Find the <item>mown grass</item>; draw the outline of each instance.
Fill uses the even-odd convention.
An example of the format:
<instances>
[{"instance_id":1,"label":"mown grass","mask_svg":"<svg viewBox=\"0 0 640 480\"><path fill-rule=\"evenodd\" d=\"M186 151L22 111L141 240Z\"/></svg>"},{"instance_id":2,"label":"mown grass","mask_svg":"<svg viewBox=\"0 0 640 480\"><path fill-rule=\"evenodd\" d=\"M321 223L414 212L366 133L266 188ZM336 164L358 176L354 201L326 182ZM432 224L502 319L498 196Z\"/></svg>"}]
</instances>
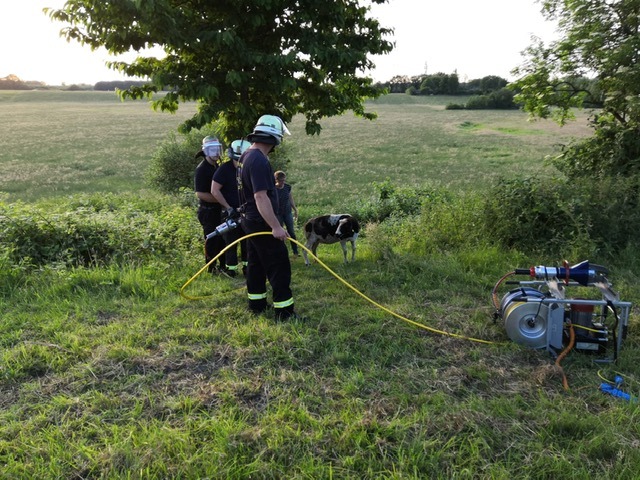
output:
<instances>
[{"instance_id":1,"label":"mown grass","mask_svg":"<svg viewBox=\"0 0 640 480\"><path fill-rule=\"evenodd\" d=\"M298 116L291 124L292 135L287 140L290 156L288 181L296 187L302 205L316 204L322 207L336 205L336 198L347 204L365 194L363 187L389 178L395 185L420 186L427 182L456 189L486 188L497 176L529 175L546 171L540 159L557 151L557 146L589 132L585 122L586 114L579 116L579 121L563 129L548 121L529 122L526 115L517 111L448 111L443 107L457 97L413 97L399 94L385 97L369 104L369 109L380 116L373 122L347 115L323 120L322 135L310 137L304 134L304 119ZM162 141L196 110L195 104L186 104L174 115L152 111L147 102L120 102L113 92L5 92L0 92L0 127L5 134L0 137L0 192L5 192L10 200L32 201L44 198L77 193L138 191L146 188L144 176L151 155Z\"/></svg>"},{"instance_id":2,"label":"mown grass","mask_svg":"<svg viewBox=\"0 0 640 480\"><path fill-rule=\"evenodd\" d=\"M428 183L433 186L444 186L454 190L471 190L487 188L497 177L528 176L546 172L541 159L557 151L558 145L588 133L584 114L577 123L565 130L548 121L529 122L526 115L518 111L451 111L443 108L450 100L446 97L412 97L404 95L391 95L370 104L370 109L380 116L373 122L347 115L324 120L322 135L314 137L305 137L302 119L296 119L292 126L290 141L292 156L288 178L304 201L324 205L334 205L337 197L346 203L365 194L361 186L390 179L395 185L415 187Z\"/></svg>"},{"instance_id":3,"label":"mown grass","mask_svg":"<svg viewBox=\"0 0 640 480\"><path fill-rule=\"evenodd\" d=\"M560 373L547 353L519 347L508 341L502 326L492 320L491 289L503 273L537 262L518 252L486 246L414 254L407 238L383 240L375 224L366 228L354 263L343 265L339 246L320 246L318 256L351 285L390 310L427 327L495 342L486 344L438 334L398 319L353 293L317 264L305 268L300 259L293 259L293 288L299 311L309 317L306 321L275 323L269 315L251 317L246 310L242 282L207 275L196 278L187 292L209 297L192 302L178 296L179 288L202 267L201 253L195 247L97 267L52 265L40 268L2 263L0 341L0 460L5 478L596 478L637 478L640 438L637 404L606 396L597 389L602 379L623 373L626 391L639 395L637 314L634 308L630 335L616 365L593 365L591 357L572 352L563 363L571 389L563 390ZM528 175L545 170L540 161L564 135L548 124L530 124L518 113L444 111L445 99L393 96L371 105L381 116L374 125L348 116L327 120L321 137L303 138L301 122L293 122L292 149L298 149L288 169L303 216L319 211L338 211L356 198L375 194L372 184L388 178L396 185L440 185L454 190L483 189L495 175ZM640 302L637 257L631 252L612 267L612 279L624 300ZM51 190L41 194L60 207L93 203ZM128 214L148 208L150 192L141 192L138 199L126 197ZM115 216L122 206L108 198L105 204ZM200 234L195 216L189 226L196 241ZM36 191L37 181L23 184L27 191Z\"/></svg>"},{"instance_id":4,"label":"mown grass","mask_svg":"<svg viewBox=\"0 0 640 480\"><path fill-rule=\"evenodd\" d=\"M195 111L195 104L187 104L174 115L153 111L147 102L119 101L114 92L9 91L0 91L0 165L0 192L4 192L13 200L33 201L44 198L80 193L137 191L144 187L144 177L149 158L163 139Z\"/></svg>"}]
</instances>

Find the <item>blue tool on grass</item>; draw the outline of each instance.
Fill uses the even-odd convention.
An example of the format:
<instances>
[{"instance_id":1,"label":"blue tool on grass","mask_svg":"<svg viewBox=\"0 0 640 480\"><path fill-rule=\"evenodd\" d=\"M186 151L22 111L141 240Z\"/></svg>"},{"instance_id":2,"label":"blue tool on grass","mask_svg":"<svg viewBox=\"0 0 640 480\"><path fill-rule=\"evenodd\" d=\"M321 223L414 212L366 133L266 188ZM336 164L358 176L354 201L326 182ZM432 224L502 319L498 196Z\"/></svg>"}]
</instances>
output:
<instances>
[{"instance_id":1,"label":"blue tool on grass","mask_svg":"<svg viewBox=\"0 0 640 480\"><path fill-rule=\"evenodd\" d=\"M607 383L601 383L600 390L613 396L629 401L637 402L637 398L632 398L631 395L623 391L618 388L623 382L623 378L617 375L614 379L615 384Z\"/></svg>"}]
</instances>

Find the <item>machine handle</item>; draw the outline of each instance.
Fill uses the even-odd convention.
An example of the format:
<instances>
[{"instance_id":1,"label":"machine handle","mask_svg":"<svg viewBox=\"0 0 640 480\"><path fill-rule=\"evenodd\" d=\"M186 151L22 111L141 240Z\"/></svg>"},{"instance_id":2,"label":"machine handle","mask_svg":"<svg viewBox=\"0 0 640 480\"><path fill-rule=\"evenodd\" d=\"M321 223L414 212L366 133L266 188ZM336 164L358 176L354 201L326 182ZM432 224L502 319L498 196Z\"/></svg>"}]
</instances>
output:
<instances>
[{"instance_id":1,"label":"machine handle","mask_svg":"<svg viewBox=\"0 0 640 480\"><path fill-rule=\"evenodd\" d=\"M517 268L515 270L515 274L518 275L531 275L531 269L527 269Z\"/></svg>"}]
</instances>

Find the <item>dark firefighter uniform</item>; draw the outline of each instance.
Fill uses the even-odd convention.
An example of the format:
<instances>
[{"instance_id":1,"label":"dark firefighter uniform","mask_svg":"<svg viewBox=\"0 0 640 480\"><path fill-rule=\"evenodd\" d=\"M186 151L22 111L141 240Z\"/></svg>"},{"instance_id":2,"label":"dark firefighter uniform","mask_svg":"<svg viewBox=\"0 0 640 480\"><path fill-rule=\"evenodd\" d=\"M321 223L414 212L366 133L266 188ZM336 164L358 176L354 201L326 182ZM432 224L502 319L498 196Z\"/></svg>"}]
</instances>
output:
<instances>
[{"instance_id":1,"label":"dark firefighter uniform","mask_svg":"<svg viewBox=\"0 0 640 480\"><path fill-rule=\"evenodd\" d=\"M207 263L219 253L225 246L224 239L218 235L209 240L206 240L206 236L214 231L217 226L222 222L221 217L221 208L219 203L208 202L200 199L197 215L199 221L202 226L205 239L205 261ZM197 152L196 157L202 156L204 158L196 168L194 178L194 186L196 192L210 192L212 179L214 174L218 167L218 163L212 164L205 158L203 152ZM219 268L223 270L225 266L224 256L219 258ZM212 264L208 267L209 272L214 271L215 266Z\"/></svg>"},{"instance_id":2,"label":"dark firefighter uniform","mask_svg":"<svg viewBox=\"0 0 640 480\"><path fill-rule=\"evenodd\" d=\"M240 173L242 185L242 201L246 202L241 226L246 234L258 232L269 232L269 235L257 235L247 239L248 254L247 287L250 309L258 314L267 308L267 298L266 281L268 280L273 292L273 305L276 318L287 318L295 314L292 293L290 288L291 276L291 268L286 243L271 236L272 230L259 213L254 196L255 192L266 191L274 212L278 212L278 197L275 190L274 173L267 157L258 149L249 149L241 157Z\"/></svg>"}]
</instances>

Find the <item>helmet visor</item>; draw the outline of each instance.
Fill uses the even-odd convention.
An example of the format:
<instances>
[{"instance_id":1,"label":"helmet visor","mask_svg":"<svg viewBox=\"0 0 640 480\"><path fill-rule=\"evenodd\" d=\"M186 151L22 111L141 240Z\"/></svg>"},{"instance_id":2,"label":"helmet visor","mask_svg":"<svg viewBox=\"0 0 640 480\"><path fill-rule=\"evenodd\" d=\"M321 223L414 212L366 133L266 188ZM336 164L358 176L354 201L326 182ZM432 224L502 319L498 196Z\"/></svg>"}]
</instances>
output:
<instances>
[{"instance_id":1,"label":"helmet visor","mask_svg":"<svg viewBox=\"0 0 640 480\"><path fill-rule=\"evenodd\" d=\"M222 145L217 141L213 141L203 144L203 150L204 154L209 157L221 157L222 153Z\"/></svg>"}]
</instances>

